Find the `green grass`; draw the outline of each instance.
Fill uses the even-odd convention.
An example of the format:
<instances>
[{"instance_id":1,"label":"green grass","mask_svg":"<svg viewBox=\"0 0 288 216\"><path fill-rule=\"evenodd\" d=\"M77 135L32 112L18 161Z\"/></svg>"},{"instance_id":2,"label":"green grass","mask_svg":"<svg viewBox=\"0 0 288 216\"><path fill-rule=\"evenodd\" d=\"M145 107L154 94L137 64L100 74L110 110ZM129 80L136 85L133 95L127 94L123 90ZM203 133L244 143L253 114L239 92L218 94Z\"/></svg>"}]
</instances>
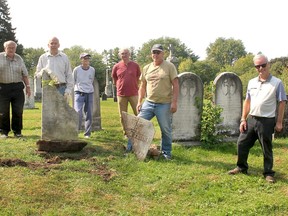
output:
<instances>
[{"instance_id":1,"label":"green grass","mask_svg":"<svg viewBox=\"0 0 288 216\"><path fill-rule=\"evenodd\" d=\"M123 156L124 151L123 146L127 142L122 135L116 104L110 99L101 102L101 117L103 130L93 132L88 145L79 153L53 153L40 154L37 150L36 143L41 134L41 104L36 104L37 109L29 110L24 110L24 139L9 138L5 140L0 140L0 161L18 159L26 162L26 166L6 166L2 163L0 167L0 215L56 215L81 215L85 216L98 215L214 215L288 215L288 190L287 181L288 148L287 139L277 139L274 143L274 151L276 178L277 184L268 184L262 176L263 160L261 149L258 142L251 151L249 157L249 175L241 175L231 176L227 174L228 170L235 167L236 157L236 143L225 143L213 146L204 146L184 147L178 144L173 143L173 159L169 161L149 159L138 161L134 155ZM157 130L153 143L159 143L160 137L159 129L155 120L152 120ZM79 133L79 138L83 140L83 135Z\"/></svg>"}]
</instances>

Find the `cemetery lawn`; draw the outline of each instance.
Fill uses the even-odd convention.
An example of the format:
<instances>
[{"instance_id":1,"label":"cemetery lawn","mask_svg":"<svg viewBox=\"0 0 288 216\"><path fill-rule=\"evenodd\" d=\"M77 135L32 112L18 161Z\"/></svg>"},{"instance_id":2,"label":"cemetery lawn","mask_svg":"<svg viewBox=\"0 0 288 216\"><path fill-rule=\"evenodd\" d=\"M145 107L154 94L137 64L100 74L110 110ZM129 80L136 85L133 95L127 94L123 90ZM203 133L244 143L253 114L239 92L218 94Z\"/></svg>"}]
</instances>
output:
<instances>
[{"instance_id":1,"label":"cemetery lawn","mask_svg":"<svg viewBox=\"0 0 288 216\"><path fill-rule=\"evenodd\" d=\"M19 139L12 137L0 140L0 215L27 215L62 216L73 215L77 216L108 215L211 215L288 215L288 139L275 139L274 144L274 167L277 182L273 184L268 184L262 176L263 158L259 142L252 148L249 157L249 175L240 174L232 177L226 173L236 165L236 142L224 143L218 145L185 147L175 143L173 145L173 159L169 161L148 158L143 161L138 161L134 155L130 154L125 158L123 146L128 142L122 135L116 103L110 98L106 101L101 101L101 112L102 130L94 132L89 140L83 138L83 134L79 133L79 138L87 141L88 145L80 152L74 153L41 153L37 151L36 143L41 137L41 103L36 103L36 109L24 110L24 121L23 138ZM157 130L153 143L158 144L160 139L160 132L155 120L152 120Z\"/></svg>"}]
</instances>

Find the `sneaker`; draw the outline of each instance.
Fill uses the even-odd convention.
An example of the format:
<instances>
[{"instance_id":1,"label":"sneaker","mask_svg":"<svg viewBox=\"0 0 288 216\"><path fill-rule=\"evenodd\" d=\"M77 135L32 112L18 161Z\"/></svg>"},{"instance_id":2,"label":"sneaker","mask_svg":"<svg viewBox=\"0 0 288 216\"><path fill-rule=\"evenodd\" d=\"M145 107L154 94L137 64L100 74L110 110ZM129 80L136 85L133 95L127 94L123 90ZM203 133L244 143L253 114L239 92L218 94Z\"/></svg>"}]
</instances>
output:
<instances>
[{"instance_id":1,"label":"sneaker","mask_svg":"<svg viewBox=\"0 0 288 216\"><path fill-rule=\"evenodd\" d=\"M167 160L171 160L171 155L169 155L165 152L161 152L163 153L161 154L164 159Z\"/></svg>"},{"instance_id":2,"label":"sneaker","mask_svg":"<svg viewBox=\"0 0 288 216\"><path fill-rule=\"evenodd\" d=\"M89 139L91 137L87 135L85 136L84 137L84 138Z\"/></svg>"},{"instance_id":3,"label":"sneaker","mask_svg":"<svg viewBox=\"0 0 288 216\"><path fill-rule=\"evenodd\" d=\"M0 138L4 139L9 137L7 136L9 135L4 134L1 134Z\"/></svg>"},{"instance_id":4,"label":"sneaker","mask_svg":"<svg viewBox=\"0 0 288 216\"><path fill-rule=\"evenodd\" d=\"M273 176L266 176L265 179L268 183L275 183L275 180Z\"/></svg>"},{"instance_id":5,"label":"sneaker","mask_svg":"<svg viewBox=\"0 0 288 216\"><path fill-rule=\"evenodd\" d=\"M247 171L244 171L237 167L234 169L229 171L228 174L233 175L239 174L240 173L247 174Z\"/></svg>"},{"instance_id":6,"label":"sneaker","mask_svg":"<svg viewBox=\"0 0 288 216\"><path fill-rule=\"evenodd\" d=\"M14 137L19 138L24 136L20 133L16 133L15 132Z\"/></svg>"}]
</instances>

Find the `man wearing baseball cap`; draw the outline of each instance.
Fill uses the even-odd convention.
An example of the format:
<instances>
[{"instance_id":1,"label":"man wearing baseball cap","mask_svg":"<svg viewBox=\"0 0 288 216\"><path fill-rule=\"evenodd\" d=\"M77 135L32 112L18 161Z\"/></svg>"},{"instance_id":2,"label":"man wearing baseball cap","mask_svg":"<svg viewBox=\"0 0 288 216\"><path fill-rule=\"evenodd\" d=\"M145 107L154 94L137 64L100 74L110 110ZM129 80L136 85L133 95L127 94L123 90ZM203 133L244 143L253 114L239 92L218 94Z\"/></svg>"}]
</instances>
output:
<instances>
[{"instance_id":1,"label":"man wearing baseball cap","mask_svg":"<svg viewBox=\"0 0 288 216\"><path fill-rule=\"evenodd\" d=\"M177 111L177 102L179 91L179 86L177 72L175 65L165 60L164 59L164 50L162 44L154 44L151 50L151 55L153 62L145 66L142 73L140 77L141 82L139 90L138 99L137 109L139 113L138 116L143 118L147 120L151 120L155 115L161 130L161 149L163 158L170 161L172 154L171 155L172 147L172 114ZM128 144L127 149L131 148L131 141L129 140ZM142 105L142 101L145 96L147 97Z\"/></svg>"},{"instance_id":2,"label":"man wearing baseball cap","mask_svg":"<svg viewBox=\"0 0 288 216\"><path fill-rule=\"evenodd\" d=\"M81 65L74 68L72 74L74 82L74 109L78 112L79 116L79 120L78 129L81 130L82 125L83 111L85 116L85 122L84 127L85 125L84 137L89 139L91 135L92 123L93 101L94 85L93 85L95 77L95 69L90 65L90 61L91 55L87 53L81 53L80 55Z\"/></svg>"}]
</instances>

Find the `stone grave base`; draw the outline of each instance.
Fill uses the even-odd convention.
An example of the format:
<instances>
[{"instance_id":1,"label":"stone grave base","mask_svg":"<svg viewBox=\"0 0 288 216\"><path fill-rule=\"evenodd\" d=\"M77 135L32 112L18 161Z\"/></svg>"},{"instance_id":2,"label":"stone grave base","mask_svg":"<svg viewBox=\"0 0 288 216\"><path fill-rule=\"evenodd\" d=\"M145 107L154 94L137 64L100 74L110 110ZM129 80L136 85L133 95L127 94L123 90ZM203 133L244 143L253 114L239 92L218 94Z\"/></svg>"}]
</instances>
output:
<instances>
[{"instance_id":1,"label":"stone grave base","mask_svg":"<svg viewBox=\"0 0 288 216\"><path fill-rule=\"evenodd\" d=\"M38 140L36 144L37 144L38 148L38 151L55 152L74 152L81 151L87 144L87 142L83 141L74 140L62 141L41 140Z\"/></svg>"}]
</instances>

